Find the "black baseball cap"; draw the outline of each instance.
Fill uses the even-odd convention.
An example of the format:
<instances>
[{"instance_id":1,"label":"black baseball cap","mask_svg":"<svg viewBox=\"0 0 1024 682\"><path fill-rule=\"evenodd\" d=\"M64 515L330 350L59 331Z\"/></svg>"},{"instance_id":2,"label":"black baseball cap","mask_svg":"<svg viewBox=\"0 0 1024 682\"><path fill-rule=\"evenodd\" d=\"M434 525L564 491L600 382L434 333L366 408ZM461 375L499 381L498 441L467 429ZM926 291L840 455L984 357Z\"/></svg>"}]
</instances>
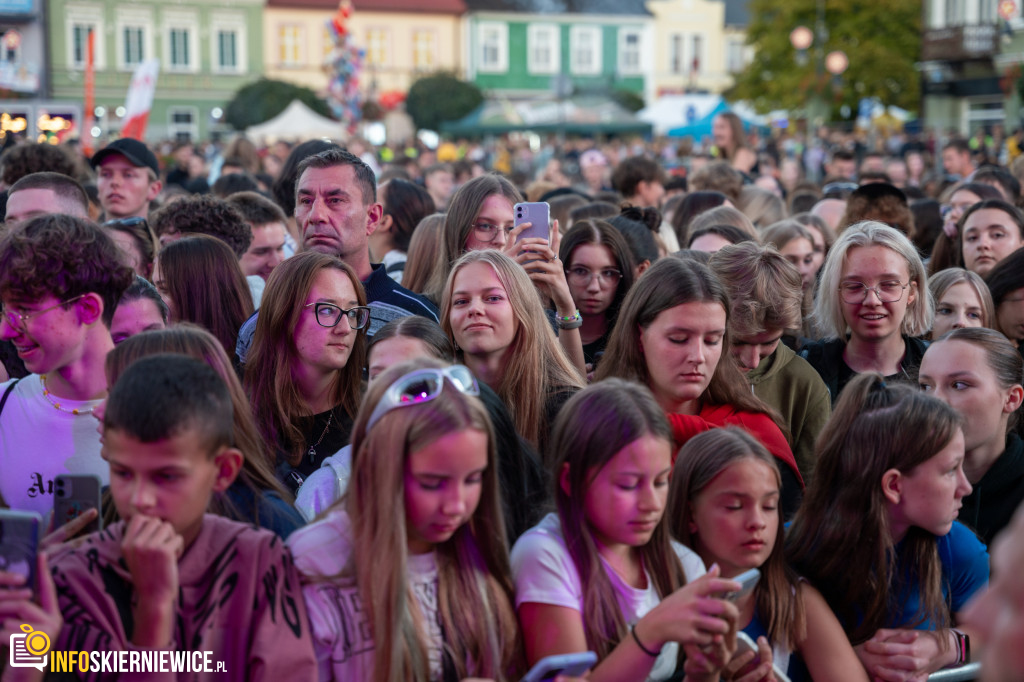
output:
<instances>
[{"instance_id":1,"label":"black baseball cap","mask_svg":"<svg viewBox=\"0 0 1024 682\"><path fill-rule=\"evenodd\" d=\"M118 154L126 158L137 167L149 167L158 178L160 174L158 162L154 153L143 142L130 138L121 138L111 143L94 154L90 161L93 168L98 168L103 159L113 154Z\"/></svg>"}]
</instances>

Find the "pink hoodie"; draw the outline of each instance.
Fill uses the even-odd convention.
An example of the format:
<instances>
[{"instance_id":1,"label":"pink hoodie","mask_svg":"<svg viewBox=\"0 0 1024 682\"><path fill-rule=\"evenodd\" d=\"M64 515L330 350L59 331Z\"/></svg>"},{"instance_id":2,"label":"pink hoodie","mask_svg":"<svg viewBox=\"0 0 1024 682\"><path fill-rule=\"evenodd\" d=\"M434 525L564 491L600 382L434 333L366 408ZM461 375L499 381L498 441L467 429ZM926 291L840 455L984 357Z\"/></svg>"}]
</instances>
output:
<instances>
[{"instance_id":1,"label":"pink hoodie","mask_svg":"<svg viewBox=\"0 0 1024 682\"><path fill-rule=\"evenodd\" d=\"M179 560L179 594L173 644L174 651L211 651L214 670L222 661L228 673L182 673L88 674L88 679L165 681L248 680L316 680L317 671L306 610L297 573L291 555L280 538L271 533L207 513L200 534ZM122 559L120 549L125 523L119 522L60 550L50 561L65 623L53 651L131 651L139 649L131 644L133 589L130 575Z\"/></svg>"}]
</instances>

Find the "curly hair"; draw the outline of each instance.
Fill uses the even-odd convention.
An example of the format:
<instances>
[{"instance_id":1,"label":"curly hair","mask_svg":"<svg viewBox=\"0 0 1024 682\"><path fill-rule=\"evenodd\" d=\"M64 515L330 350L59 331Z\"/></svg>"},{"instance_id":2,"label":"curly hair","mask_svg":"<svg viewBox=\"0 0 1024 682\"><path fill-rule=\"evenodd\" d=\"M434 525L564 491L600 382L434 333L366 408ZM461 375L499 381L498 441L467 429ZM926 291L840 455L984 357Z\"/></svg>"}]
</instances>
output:
<instances>
[{"instance_id":1,"label":"curly hair","mask_svg":"<svg viewBox=\"0 0 1024 682\"><path fill-rule=\"evenodd\" d=\"M238 210L225 200L206 195L186 197L161 208L149 215L150 226L158 237L168 234L204 234L217 238L229 245L238 259L245 254L251 243L253 238L251 229Z\"/></svg>"},{"instance_id":2,"label":"curly hair","mask_svg":"<svg viewBox=\"0 0 1024 682\"><path fill-rule=\"evenodd\" d=\"M0 241L0 297L28 301L37 301L49 296L64 300L88 293L97 293L103 300L103 322L109 329L118 300L134 280L134 273L123 261L120 249L104 230L88 220L61 214L51 214L32 219L5 234Z\"/></svg>"},{"instance_id":3,"label":"curly hair","mask_svg":"<svg viewBox=\"0 0 1024 682\"><path fill-rule=\"evenodd\" d=\"M74 160L63 148L43 143L24 143L11 148L0 157L0 179L5 185L10 186L23 177L29 174L46 171L59 173L71 177L75 177L77 171Z\"/></svg>"}]
</instances>

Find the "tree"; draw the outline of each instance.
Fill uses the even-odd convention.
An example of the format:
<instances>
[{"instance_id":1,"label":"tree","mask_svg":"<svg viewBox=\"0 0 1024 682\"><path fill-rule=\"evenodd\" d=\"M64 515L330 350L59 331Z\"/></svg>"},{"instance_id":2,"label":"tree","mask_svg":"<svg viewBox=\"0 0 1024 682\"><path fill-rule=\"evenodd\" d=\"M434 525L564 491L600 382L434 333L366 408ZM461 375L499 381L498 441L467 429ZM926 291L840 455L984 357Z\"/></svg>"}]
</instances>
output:
<instances>
[{"instance_id":1,"label":"tree","mask_svg":"<svg viewBox=\"0 0 1024 682\"><path fill-rule=\"evenodd\" d=\"M735 86L726 94L731 99L747 100L763 113L772 109L801 109L818 92L835 112L845 104L855 116L860 98L877 97L882 103L916 111L920 97L920 76L913 66L920 59L922 0L750 0L750 22L747 32L747 43L755 49L755 58L736 78ZM827 38L822 49L817 48L817 36L802 61L790 41L790 32L800 25L815 31L819 2L823 7ZM850 61L838 85L830 73L818 65L818 58L836 50L844 51Z\"/></svg>"},{"instance_id":2,"label":"tree","mask_svg":"<svg viewBox=\"0 0 1024 682\"><path fill-rule=\"evenodd\" d=\"M463 81L449 73L438 73L420 78L411 86L406 99L406 110L412 118L416 126L421 129L438 130L441 122L457 120L467 115L479 106L484 100L483 94L475 84Z\"/></svg>"},{"instance_id":3,"label":"tree","mask_svg":"<svg viewBox=\"0 0 1024 682\"><path fill-rule=\"evenodd\" d=\"M238 90L226 109L225 120L237 130L243 130L250 126L264 122L280 114L293 100L298 99L322 116L331 117L330 111L325 101L311 89L286 82L263 78Z\"/></svg>"}]
</instances>

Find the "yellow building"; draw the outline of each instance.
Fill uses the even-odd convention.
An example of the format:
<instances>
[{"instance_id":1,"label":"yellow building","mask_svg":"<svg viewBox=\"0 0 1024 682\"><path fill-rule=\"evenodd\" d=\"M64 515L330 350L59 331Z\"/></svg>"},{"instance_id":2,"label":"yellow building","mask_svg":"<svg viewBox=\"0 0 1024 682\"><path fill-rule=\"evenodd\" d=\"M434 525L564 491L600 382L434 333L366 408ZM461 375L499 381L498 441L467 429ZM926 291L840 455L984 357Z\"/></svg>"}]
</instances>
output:
<instances>
[{"instance_id":1,"label":"yellow building","mask_svg":"<svg viewBox=\"0 0 1024 682\"><path fill-rule=\"evenodd\" d=\"M655 96L697 90L719 93L733 84L732 74L742 69L751 58L750 51L745 45L746 10L742 3L731 0L648 0L647 7L654 17L655 60L651 79Z\"/></svg>"},{"instance_id":2,"label":"yellow building","mask_svg":"<svg viewBox=\"0 0 1024 682\"><path fill-rule=\"evenodd\" d=\"M359 87L365 93L380 93L395 90L406 92L418 75L443 70L464 76L464 44L461 18L466 10L462 0L355 0L347 26L353 42L366 51ZM268 0L264 16L264 60L266 77L304 85L322 93L326 90L328 79L323 65L334 44L327 25L338 9L338 0Z\"/></svg>"}]
</instances>

